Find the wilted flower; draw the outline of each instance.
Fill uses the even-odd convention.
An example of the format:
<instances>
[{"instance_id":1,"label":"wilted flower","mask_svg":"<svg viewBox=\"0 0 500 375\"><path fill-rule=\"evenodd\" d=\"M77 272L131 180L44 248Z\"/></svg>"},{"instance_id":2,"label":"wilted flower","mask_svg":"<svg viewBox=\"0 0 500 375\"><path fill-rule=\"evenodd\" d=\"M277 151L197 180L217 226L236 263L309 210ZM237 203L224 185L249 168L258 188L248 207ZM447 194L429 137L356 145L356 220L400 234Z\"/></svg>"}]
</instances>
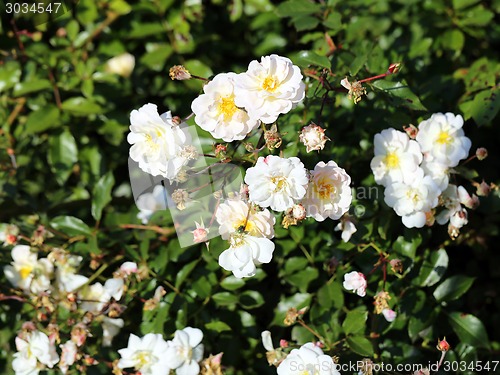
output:
<instances>
[{"instance_id":1,"label":"wilted flower","mask_svg":"<svg viewBox=\"0 0 500 375\"><path fill-rule=\"evenodd\" d=\"M345 274L344 277L343 287L348 290L356 292L360 297L364 297L366 294L367 283L366 278L362 272L353 271L352 272Z\"/></svg>"},{"instance_id":2,"label":"wilted flower","mask_svg":"<svg viewBox=\"0 0 500 375\"><path fill-rule=\"evenodd\" d=\"M105 70L110 73L117 74L126 78L130 76L135 66L135 57L128 53L124 53L109 59L106 63Z\"/></svg>"},{"instance_id":3,"label":"wilted flower","mask_svg":"<svg viewBox=\"0 0 500 375\"><path fill-rule=\"evenodd\" d=\"M299 136L299 140L306 146L306 150L307 152L323 150L326 142L330 140L325 134L325 130L319 126L312 122L310 125L303 127Z\"/></svg>"},{"instance_id":4,"label":"wilted flower","mask_svg":"<svg viewBox=\"0 0 500 375\"><path fill-rule=\"evenodd\" d=\"M172 201L175 203L178 210L184 210L186 207L186 203L190 202L191 200L189 197L189 193L184 189L175 189L172 194Z\"/></svg>"},{"instance_id":5,"label":"wilted flower","mask_svg":"<svg viewBox=\"0 0 500 375\"><path fill-rule=\"evenodd\" d=\"M223 375L221 367L221 361L223 353L219 353L216 355L210 355L208 358L204 359L201 365L201 375Z\"/></svg>"},{"instance_id":6,"label":"wilted flower","mask_svg":"<svg viewBox=\"0 0 500 375\"><path fill-rule=\"evenodd\" d=\"M398 273L402 273L403 271L403 264L401 260L399 259L391 259L389 263L390 264L393 271L394 272Z\"/></svg>"},{"instance_id":7,"label":"wilted flower","mask_svg":"<svg viewBox=\"0 0 500 375\"><path fill-rule=\"evenodd\" d=\"M266 147L270 150L281 147L282 141L282 137L277 128L276 124L273 124L270 129L265 131L264 134L264 138L266 145Z\"/></svg>"},{"instance_id":8,"label":"wilted flower","mask_svg":"<svg viewBox=\"0 0 500 375\"><path fill-rule=\"evenodd\" d=\"M276 121L277 117L281 114L287 113L299 103L302 101L305 95L305 85L302 81L302 75L299 68L292 63L290 59L273 54L271 55L262 57L259 63L256 59L250 63L246 72L238 75L235 79L235 103L237 107L245 108L249 115L260 120L266 124L270 124Z\"/></svg>"},{"instance_id":9,"label":"wilted flower","mask_svg":"<svg viewBox=\"0 0 500 375\"><path fill-rule=\"evenodd\" d=\"M346 77L340 82L342 86L348 90L348 97L351 101L352 99L355 105L356 104L360 101L361 101L361 97L366 94L366 88L364 88L360 82L356 81L350 83Z\"/></svg>"},{"instance_id":10,"label":"wilted flower","mask_svg":"<svg viewBox=\"0 0 500 375\"><path fill-rule=\"evenodd\" d=\"M175 65L171 67L169 71L169 75L172 80L187 80L192 78L191 74L189 72L184 66L180 65Z\"/></svg>"},{"instance_id":11,"label":"wilted flower","mask_svg":"<svg viewBox=\"0 0 500 375\"><path fill-rule=\"evenodd\" d=\"M387 301L391 299L390 295L386 291L382 291L378 293L374 296L375 314L379 314L383 313L383 310L388 309L389 309L389 306Z\"/></svg>"}]
</instances>

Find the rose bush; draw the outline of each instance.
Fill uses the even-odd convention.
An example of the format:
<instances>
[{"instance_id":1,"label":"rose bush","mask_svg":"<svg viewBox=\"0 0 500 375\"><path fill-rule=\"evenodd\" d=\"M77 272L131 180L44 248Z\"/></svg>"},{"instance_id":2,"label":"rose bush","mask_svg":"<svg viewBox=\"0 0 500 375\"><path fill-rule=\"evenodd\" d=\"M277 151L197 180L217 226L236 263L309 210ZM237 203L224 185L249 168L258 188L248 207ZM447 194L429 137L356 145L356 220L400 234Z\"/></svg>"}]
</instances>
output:
<instances>
[{"instance_id":1,"label":"rose bush","mask_svg":"<svg viewBox=\"0 0 500 375\"><path fill-rule=\"evenodd\" d=\"M302 0L177 1L80 0L64 2L59 11L9 13L11 1L2 4L0 80L1 107L0 240L3 245L0 302L0 373L126 374L346 374L343 365L360 361L359 371L367 375L374 364L423 364L430 373L451 371L444 360L465 363L456 372L464 374L498 370L499 331L498 258L496 254L500 206L498 163L499 60L498 55L500 2L469 0L406 2L388 0L343 2ZM426 373L426 369L407 368L399 373Z\"/></svg>"}]
</instances>

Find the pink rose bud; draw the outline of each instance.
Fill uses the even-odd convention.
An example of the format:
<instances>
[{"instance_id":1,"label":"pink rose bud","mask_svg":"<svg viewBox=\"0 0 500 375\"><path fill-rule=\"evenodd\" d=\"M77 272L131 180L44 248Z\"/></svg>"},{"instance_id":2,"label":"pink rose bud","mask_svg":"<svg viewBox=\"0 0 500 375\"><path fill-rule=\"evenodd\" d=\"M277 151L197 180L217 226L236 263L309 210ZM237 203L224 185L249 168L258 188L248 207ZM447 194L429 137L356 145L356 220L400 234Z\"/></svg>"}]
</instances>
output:
<instances>
[{"instance_id":1,"label":"pink rose bud","mask_svg":"<svg viewBox=\"0 0 500 375\"><path fill-rule=\"evenodd\" d=\"M280 342L280 347L283 348L287 348L289 345L288 341L284 339L281 339Z\"/></svg>"},{"instance_id":2,"label":"pink rose bud","mask_svg":"<svg viewBox=\"0 0 500 375\"><path fill-rule=\"evenodd\" d=\"M481 147L476 150L476 156L480 161L485 159L488 155L488 152L486 148Z\"/></svg>"},{"instance_id":3,"label":"pink rose bud","mask_svg":"<svg viewBox=\"0 0 500 375\"><path fill-rule=\"evenodd\" d=\"M399 72L401 64L402 63L392 63L389 67L387 71L387 73L391 74L395 74Z\"/></svg>"},{"instance_id":4,"label":"pink rose bud","mask_svg":"<svg viewBox=\"0 0 500 375\"><path fill-rule=\"evenodd\" d=\"M445 352L449 350L450 350L451 346L450 345L446 340L446 337L444 337L443 340L440 340L438 339L437 349L440 351Z\"/></svg>"},{"instance_id":5,"label":"pink rose bud","mask_svg":"<svg viewBox=\"0 0 500 375\"><path fill-rule=\"evenodd\" d=\"M418 132L418 128L412 124L408 125L403 127L404 130L411 139L416 139Z\"/></svg>"}]
</instances>

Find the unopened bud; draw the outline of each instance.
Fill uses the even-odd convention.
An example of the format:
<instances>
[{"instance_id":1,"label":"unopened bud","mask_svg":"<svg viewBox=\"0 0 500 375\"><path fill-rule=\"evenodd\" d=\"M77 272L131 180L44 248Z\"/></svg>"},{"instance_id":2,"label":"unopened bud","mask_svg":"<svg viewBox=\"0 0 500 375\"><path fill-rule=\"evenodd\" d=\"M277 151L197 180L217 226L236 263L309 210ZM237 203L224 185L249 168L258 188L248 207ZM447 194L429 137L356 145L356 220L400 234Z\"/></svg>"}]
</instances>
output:
<instances>
[{"instance_id":1,"label":"unopened bud","mask_svg":"<svg viewBox=\"0 0 500 375\"><path fill-rule=\"evenodd\" d=\"M172 80L187 80L192 78L191 74L190 73L184 66L180 65L176 65L172 67L171 67L169 71L169 75Z\"/></svg>"},{"instance_id":2,"label":"unopened bud","mask_svg":"<svg viewBox=\"0 0 500 375\"><path fill-rule=\"evenodd\" d=\"M173 116L171 120L173 125L177 125L177 126L181 124L182 123L182 119L178 116Z\"/></svg>"},{"instance_id":3,"label":"unopened bud","mask_svg":"<svg viewBox=\"0 0 500 375\"><path fill-rule=\"evenodd\" d=\"M479 196L488 196L491 191L491 186L483 180L480 184L476 184L476 194Z\"/></svg>"},{"instance_id":4,"label":"unopened bud","mask_svg":"<svg viewBox=\"0 0 500 375\"><path fill-rule=\"evenodd\" d=\"M418 128L412 124L405 126L403 126L404 130L411 139L416 139L418 132Z\"/></svg>"},{"instance_id":5,"label":"unopened bud","mask_svg":"<svg viewBox=\"0 0 500 375\"><path fill-rule=\"evenodd\" d=\"M446 337L444 337L443 340L440 340L438 339L437 349L440 351L444 352L449 351L451 347L450 344L446 341Z\"/></svg>"},{"instance_id":6,"label":"unopened bud","mask_svg":"<svg viewBox=\"0 0 500 375\"><path fill-rule=\"evenodd\" d=\"M395 74L399 72L401 64L402 63L392 63L389 67L387 71L387 73L391 74Z\"/></svg>"},{"instance_id":7,"label":"unopened bud","mask_svg":"<svg viewBox=\"0 0 500 375\"><path fill-rule=\"evenodd\" d=\"M480 161L485 159L488 155L488 152L486 148L481 147L476 150L476 156Z\"/></svg>"},{"instance_id":8,"label":"unopened bud","mask_svg":"<svg viewBox=\"0 0 500 375\"><path fill-rule=\"evenodd\" d=\"M288 341L284 339L281 339L280 342L280 347L283 348L287 348L289 345Z\"/></svg>"}]
</instances>

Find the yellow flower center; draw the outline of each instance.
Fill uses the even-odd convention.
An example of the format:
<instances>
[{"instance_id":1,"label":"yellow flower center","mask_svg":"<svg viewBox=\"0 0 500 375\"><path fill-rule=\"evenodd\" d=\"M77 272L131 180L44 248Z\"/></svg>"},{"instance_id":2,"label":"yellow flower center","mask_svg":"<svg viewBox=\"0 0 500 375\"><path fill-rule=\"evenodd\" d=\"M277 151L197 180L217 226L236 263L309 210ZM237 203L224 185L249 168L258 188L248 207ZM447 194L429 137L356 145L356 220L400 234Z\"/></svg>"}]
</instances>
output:
<instances>
[{"instance_id":1,"label":"yellow flower center","mask_svg":"<svg viewBox=\"0 0 500 375\"><path fill-rule=\"evenodd\" d=\"M449 144L452 142L452 138L448 132L446 131L441 131L438 136L436 140L436 143L441 144Z\"/></svg>"},{"instance_id":2,"label":"yellow flower center","mask_svg":"<svg viewBox=\"0 0 500 375\"><path fill-rule=\"evenodd\" d=\"M279 85L279 83L277 79L271 76L265 78L262 84L262 88L265 90L269 92L273 92L276 90Z\"/></svg>"},{"instance_id":3,"label":"yellow flower center","mask_svg":"<svg viewBox=\"0 0 500 375\"><path fill-rule=\"evenodd\" d=\"M317 181L317 182L315 186L315 189L321 199L326 199L331 197L335 192L335 186L332 184L332 180L327 178L322 178Z\"/></svg>"},{"instance_id":4,"label":"yellow flower center","mask_svg":"<svg viewBox=\"0 0 500 375\"><path fill-rule=\"evenodd\" d=\"M31 273L33 269L33 267L29 265L24 265L26 266L22 266L19 270L19 273L21 277L22 280L25 280Z\"/></svg>"},{"instance_id":5,"label":"yellow flower center","mask_svg":"<svg viewBox=\"0 0 500 375\"><path fill-rule=\"evenodd\" d=\"M226 121L230 120L238 108L236 106L234 102L234 97L230 96L230 97L221 98L219 101L218 109L218 113L219 115L223 115L225 121Z\"/></svg>"},{"instance_id":6,"label":"yellow flower center","mask_svg":"<svg viewBox=\"0 0 500 375\"><path fill-rule=\"evenodd\" d=\"M420 200L420 198L418 193L419 192L414 189L409 189L406 194L408 199L409 199L415 204L417 204Z\"/></svg>"},{"instance_id":7,"label":"yellow flower center","mask_svg":"<svg viewBox=\"0 0 500 375\"><path fill-rule=\"evenodd\" d=\"M286 180L283 176L279 176L277 177L273 177L272 176L271 181L275 186L274 192L278 192L284 189L284 188L286 184Z\"/></svg>"},{"instance_id":8,"label":"yellow flower center","mask_svg":"<svg viewBox=\"0 0 500 375\"><path fill-rule=\"evenodd\" d=\"M256 231L256 227L254 223L250 220L245 219L239 221L235 223L234 227L236 231L243 232L245 232L249 234L254 235Z\"/></svg>"},{"instance_id":9,"label":"yellow flower center","mask_svg":"<svg viewBox=\"0 0 500 375\"><path fill-rule=\"evenodd\" d=\"M146 366L148 367L152 364L153 357L150 351L139 351L135 356L135 360L137 361L136 368L136 369L140 369Z\"/></svg>"},{"instance_id":10,"label":"yellow flower center","mask_svg":"<svg viewBox=\"0 0 500 375\"><path fill-rule=\"evenodd\" d=\"M385 163L387 166L387 167L391 169L396 168L399 166L400 162L399 157L394 152L390 152L386 155L385 159Z\"/></svg>"}]
</instances>

